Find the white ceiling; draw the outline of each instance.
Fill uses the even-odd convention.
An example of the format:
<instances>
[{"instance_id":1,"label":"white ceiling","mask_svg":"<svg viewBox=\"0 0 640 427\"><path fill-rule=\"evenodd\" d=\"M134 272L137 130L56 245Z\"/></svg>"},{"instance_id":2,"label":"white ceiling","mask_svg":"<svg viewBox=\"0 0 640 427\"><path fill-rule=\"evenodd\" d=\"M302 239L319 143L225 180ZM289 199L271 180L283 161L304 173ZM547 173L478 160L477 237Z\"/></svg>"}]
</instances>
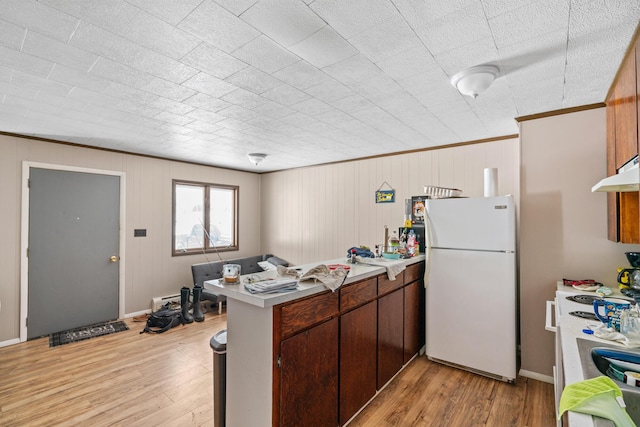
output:
<instances>
[{"instance_id":1,"label":"white ceiling","mask_svg":"<svg viewBox=\"0 0 640 427\"><path fill-rule=\"evenodd\" d=\"M278 170L518 133L515 117L603 101L640 19L639 0L139 0L0 0L0 130L105 148L259 172ZM490 88L476 99L462 96L449 84L449 78L464 68L481 64L495 64L502 72ZM250 164L246 156L253 151L269 155L258 167Z\"/></svg>"}]
</instances>

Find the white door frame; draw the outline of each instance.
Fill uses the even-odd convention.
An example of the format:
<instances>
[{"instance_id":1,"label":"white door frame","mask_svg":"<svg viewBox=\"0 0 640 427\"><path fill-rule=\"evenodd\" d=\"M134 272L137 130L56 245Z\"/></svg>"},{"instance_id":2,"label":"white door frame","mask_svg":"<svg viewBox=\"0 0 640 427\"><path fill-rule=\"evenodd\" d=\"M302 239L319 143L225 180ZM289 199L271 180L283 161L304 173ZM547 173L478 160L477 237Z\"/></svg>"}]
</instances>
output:
<instances>
[{"instance_id":1,"label":"white door frame","mask_svg":"<svg viewBox=\"0 0 640 427\"><path fill-rule=\"evenodd\" d=\"M20 275L20 342L26 341L27 337L28 295L28 281L29 261L27 254L29 239L29 223L30 195L28 182L31 168L36 168L115 176L120 176L120 202L119 235L119 260L118 265L119 290L118 313L119 318L124 318L125 298L125 221L125 176L125 172L96 169L23 161L22 174L21 226L21 247L20 258L21 262Z\"/></svg>"}]
</instances>

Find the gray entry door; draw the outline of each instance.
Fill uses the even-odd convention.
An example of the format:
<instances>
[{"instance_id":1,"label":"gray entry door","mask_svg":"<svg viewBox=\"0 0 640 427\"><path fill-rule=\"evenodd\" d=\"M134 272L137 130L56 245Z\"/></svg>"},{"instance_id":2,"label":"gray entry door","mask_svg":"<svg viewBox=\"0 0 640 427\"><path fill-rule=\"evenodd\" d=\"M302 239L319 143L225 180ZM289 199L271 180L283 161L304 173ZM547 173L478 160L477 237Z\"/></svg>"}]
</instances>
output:
<instances>
[{"instance_id":1,"label":"gray entry door","mask_svg":"<svg viewBox=\"0 0 640 427\"><path fill-rule=\"evenodd\" d=\"M27 338L30 339L69 329L117 319L119 295L119 208L120 176L115 176L35 168L30 168L29 195L28 310Z\"/></svg>"}]
</instances>

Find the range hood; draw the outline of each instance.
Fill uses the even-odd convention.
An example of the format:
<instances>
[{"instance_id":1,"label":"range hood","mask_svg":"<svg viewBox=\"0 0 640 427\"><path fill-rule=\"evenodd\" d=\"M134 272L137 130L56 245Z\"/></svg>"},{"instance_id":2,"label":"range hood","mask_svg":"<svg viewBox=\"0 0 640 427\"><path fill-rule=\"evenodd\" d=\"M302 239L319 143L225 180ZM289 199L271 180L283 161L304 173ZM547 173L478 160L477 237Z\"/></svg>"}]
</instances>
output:
<instances>
[{"instance_id":1,"label":"range hood","mask_svg":"<svg viewBox=\"0 0 640 427\"><path fill-rule=\"evenodd\" d=\"M592 192L624 192L639 191L640 187L640 171L638 163L638 157L629 162L621 168L617 174L603 179L594 186L592 188Z\"/></svg>"}]
</instances>

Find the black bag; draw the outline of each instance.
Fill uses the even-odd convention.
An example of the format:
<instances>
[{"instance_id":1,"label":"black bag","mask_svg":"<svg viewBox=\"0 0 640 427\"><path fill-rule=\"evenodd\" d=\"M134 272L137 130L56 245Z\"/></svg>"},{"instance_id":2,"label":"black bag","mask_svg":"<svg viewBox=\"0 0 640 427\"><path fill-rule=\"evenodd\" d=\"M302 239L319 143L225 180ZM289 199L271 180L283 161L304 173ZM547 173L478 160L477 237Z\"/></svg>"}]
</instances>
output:
<instances>
[{"instance_id":1,"label":"black bag","mask_svg":"<svg viewBox=\"0 0 640 427\"><path fill-rule=\"evenodd\" d=\"M157 311L152 313L147 320L145 328L140 332L141 334L146 332L153 333L162 333L174 327L184 323L181 312L179 309L174 310L169 308L169 302L162 307L162 308Z\"/></svg>"}]
</instances>

